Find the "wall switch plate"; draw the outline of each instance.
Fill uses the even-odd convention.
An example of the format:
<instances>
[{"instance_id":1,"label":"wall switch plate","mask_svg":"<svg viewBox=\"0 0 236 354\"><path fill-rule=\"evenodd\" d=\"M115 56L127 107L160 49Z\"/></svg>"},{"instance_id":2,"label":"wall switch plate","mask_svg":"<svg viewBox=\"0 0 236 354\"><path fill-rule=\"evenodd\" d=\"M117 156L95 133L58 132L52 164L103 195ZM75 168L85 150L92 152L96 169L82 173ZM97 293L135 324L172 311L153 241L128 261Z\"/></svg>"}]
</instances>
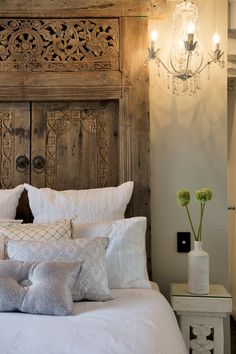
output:
<instances>
[{"instance_id":1,"label":"wall switch plate","mask_svg":"<svg viewBox=\"0 0 236 354\"><path fill-rule=\"evenodd\" d=\"M191 247L190 232L177 232L177 252L182 253L188 253L190 251Z\"/></svg>"}]
</instances>

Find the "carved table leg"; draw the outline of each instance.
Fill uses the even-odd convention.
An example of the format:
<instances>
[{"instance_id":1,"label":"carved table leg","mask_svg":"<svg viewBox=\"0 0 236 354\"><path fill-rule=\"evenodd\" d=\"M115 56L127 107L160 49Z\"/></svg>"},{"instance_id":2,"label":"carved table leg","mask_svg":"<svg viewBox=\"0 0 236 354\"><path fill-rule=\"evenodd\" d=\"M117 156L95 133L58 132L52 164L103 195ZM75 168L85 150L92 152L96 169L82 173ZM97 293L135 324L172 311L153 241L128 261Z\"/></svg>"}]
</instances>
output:
<instances>
[{"instance_id":1,"label":"carved table leg","mask_svg":"<svg viewBox=\"0 0 236 354\"><path fill-rule=\"evenodd\" d=\"M213 349L213 354L224 354L223 318L227 314L221 314L193 312L178 312L179 318L180 327L187 347L192 354L211 354Z\"/></svg>"}]
</instances>

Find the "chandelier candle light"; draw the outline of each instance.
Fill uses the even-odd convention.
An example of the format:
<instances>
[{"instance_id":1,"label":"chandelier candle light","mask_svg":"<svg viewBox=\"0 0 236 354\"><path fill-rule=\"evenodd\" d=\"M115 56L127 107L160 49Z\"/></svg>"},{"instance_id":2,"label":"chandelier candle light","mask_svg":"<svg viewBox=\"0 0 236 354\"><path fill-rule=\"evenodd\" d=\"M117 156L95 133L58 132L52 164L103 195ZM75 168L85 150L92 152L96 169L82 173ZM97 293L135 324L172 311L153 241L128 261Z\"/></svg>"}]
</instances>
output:
<instances>
[{"instance_id":1,"label":"chandelier candle light","mask_svg":"<svg viewBox=\"0 0 236 354\"><path fill-rule=\"evenodd\" d=\"M218 63L223 69L224 65L223 53L220 49L220 37L217 32L213 35L212 40L214 45L212 50L210 52L210 59L204 64L202 46L197 36L198 24L198 7L191 2L187 1L183 1L175 6L175 9L173 13L173 43L170 51L169 58L166 64L164 62L160 57L160 48L158 48L158 32L154 30L151 34L151 46L148 50L148 56L147 61L154 60L158 67L158 74L160 77L160 67L162 66L167 73L167 87L172 90L172 94L175 96L186 94L192 96L198 94L200 91L200 73L207 67L209 68L212 63Z\"/></svg>"}]
</instances>

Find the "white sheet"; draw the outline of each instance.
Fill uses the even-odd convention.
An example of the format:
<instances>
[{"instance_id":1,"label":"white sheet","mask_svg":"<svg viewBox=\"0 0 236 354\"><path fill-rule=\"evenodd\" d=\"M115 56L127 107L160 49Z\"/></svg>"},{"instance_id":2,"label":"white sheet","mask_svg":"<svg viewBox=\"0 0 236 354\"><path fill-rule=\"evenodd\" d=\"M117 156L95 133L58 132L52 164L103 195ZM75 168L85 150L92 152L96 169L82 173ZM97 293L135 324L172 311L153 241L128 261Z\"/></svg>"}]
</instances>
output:
<instances>
[{"instance_id":1,"label":"white sheet","mask_svg":"<svg viewBox=\"0 0 236 354\"><path fill-rule=\"evenodd\" d=\"M130 354L185 354L186 350L172 309L160 292L152 289L113 289L112 294L113 300L103 303L87 302L75 303L74 310L76 315L67 317L44 316L16 313L0 313L0 354L7 354Z\"/></svg>"}]
</instances>

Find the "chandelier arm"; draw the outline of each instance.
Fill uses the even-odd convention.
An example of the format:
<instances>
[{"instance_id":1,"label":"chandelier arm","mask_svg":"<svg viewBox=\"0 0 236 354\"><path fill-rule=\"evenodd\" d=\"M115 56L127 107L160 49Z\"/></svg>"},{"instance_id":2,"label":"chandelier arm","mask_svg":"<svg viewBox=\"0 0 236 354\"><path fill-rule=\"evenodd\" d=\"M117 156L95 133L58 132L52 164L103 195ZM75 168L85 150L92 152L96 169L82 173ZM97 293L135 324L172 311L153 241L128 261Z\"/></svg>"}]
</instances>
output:
<instances>
[{"instance_id":1,"label":"chandelier arm","mask_svg":"<svg viewBox=\"0 0 236 354\"><path fill-rule=\"evenodd\" d=\"M173 71L169 69L165 63L161 60L159 56L156 56L155 61L156 59L156 62L161 64L162 66L167 72L175 77L179 77L177 76L183 74L183 72L177 71L174 66L171 56L170 57L170 61L171 67L173 70ZM197 74L199 74L208 66L214 62L214 60L212 60L208 61L202 68L203 60L203 55L201 55L201 61L197 69L193 72L192 71L191 77L193 77ZM188 53L187 58L187 60L185 72L186 73L188 72L189 62L190 61L191 53Z\"/></svg>"},{"instance_id":2,"label":"chandelier arm","mask_svg":"<svg viewBox=\"0 0 236 354\"><path fill-rule=\"evenodd\" d=\"M197 73L201 73L201 72L209 63L208 61L205 66L201 69L201 68L203 61L203 53L201 56L201 61L198 67L191 75L191 77L195 76ZM173 69L175 73L172 72L172 75L176 76L181 75L179 74L183 74L183 72L179 72L176 70L175 69L170 55L170 60L171 66ZM187 73L188 67L189 65L190 53L188 53L187 63L186 66L185 73ZM169 70L168 71L171 73ZM178 75L176 75L177 73Z\"/></svg>"},{"instance_id":3,"label":"chandelier arm","mask_svg":"<svg viewBox=\"0 0 236 354\"><path fill-rule=\"evenodd\" d=\"M167 72L174 76L176 76L176 74L180 74L180 72L176 71L173 66L172 63L171 59L170 58L171 66L173 69L173 71L170 70L158 56L156 59L156 61L160 63Z\"/></svg>"},{"instance_id":4,"label":"chandelier arm","mask_svg":"<svg viewBox=\"0 0 236 354\"><path fill-rule=\"evenodd\" d=\"M210 60L212 61L208 61L202 68L199 72L199 74L208 66L214 62L214 60Z\"/></svg>"}]
</instances>

